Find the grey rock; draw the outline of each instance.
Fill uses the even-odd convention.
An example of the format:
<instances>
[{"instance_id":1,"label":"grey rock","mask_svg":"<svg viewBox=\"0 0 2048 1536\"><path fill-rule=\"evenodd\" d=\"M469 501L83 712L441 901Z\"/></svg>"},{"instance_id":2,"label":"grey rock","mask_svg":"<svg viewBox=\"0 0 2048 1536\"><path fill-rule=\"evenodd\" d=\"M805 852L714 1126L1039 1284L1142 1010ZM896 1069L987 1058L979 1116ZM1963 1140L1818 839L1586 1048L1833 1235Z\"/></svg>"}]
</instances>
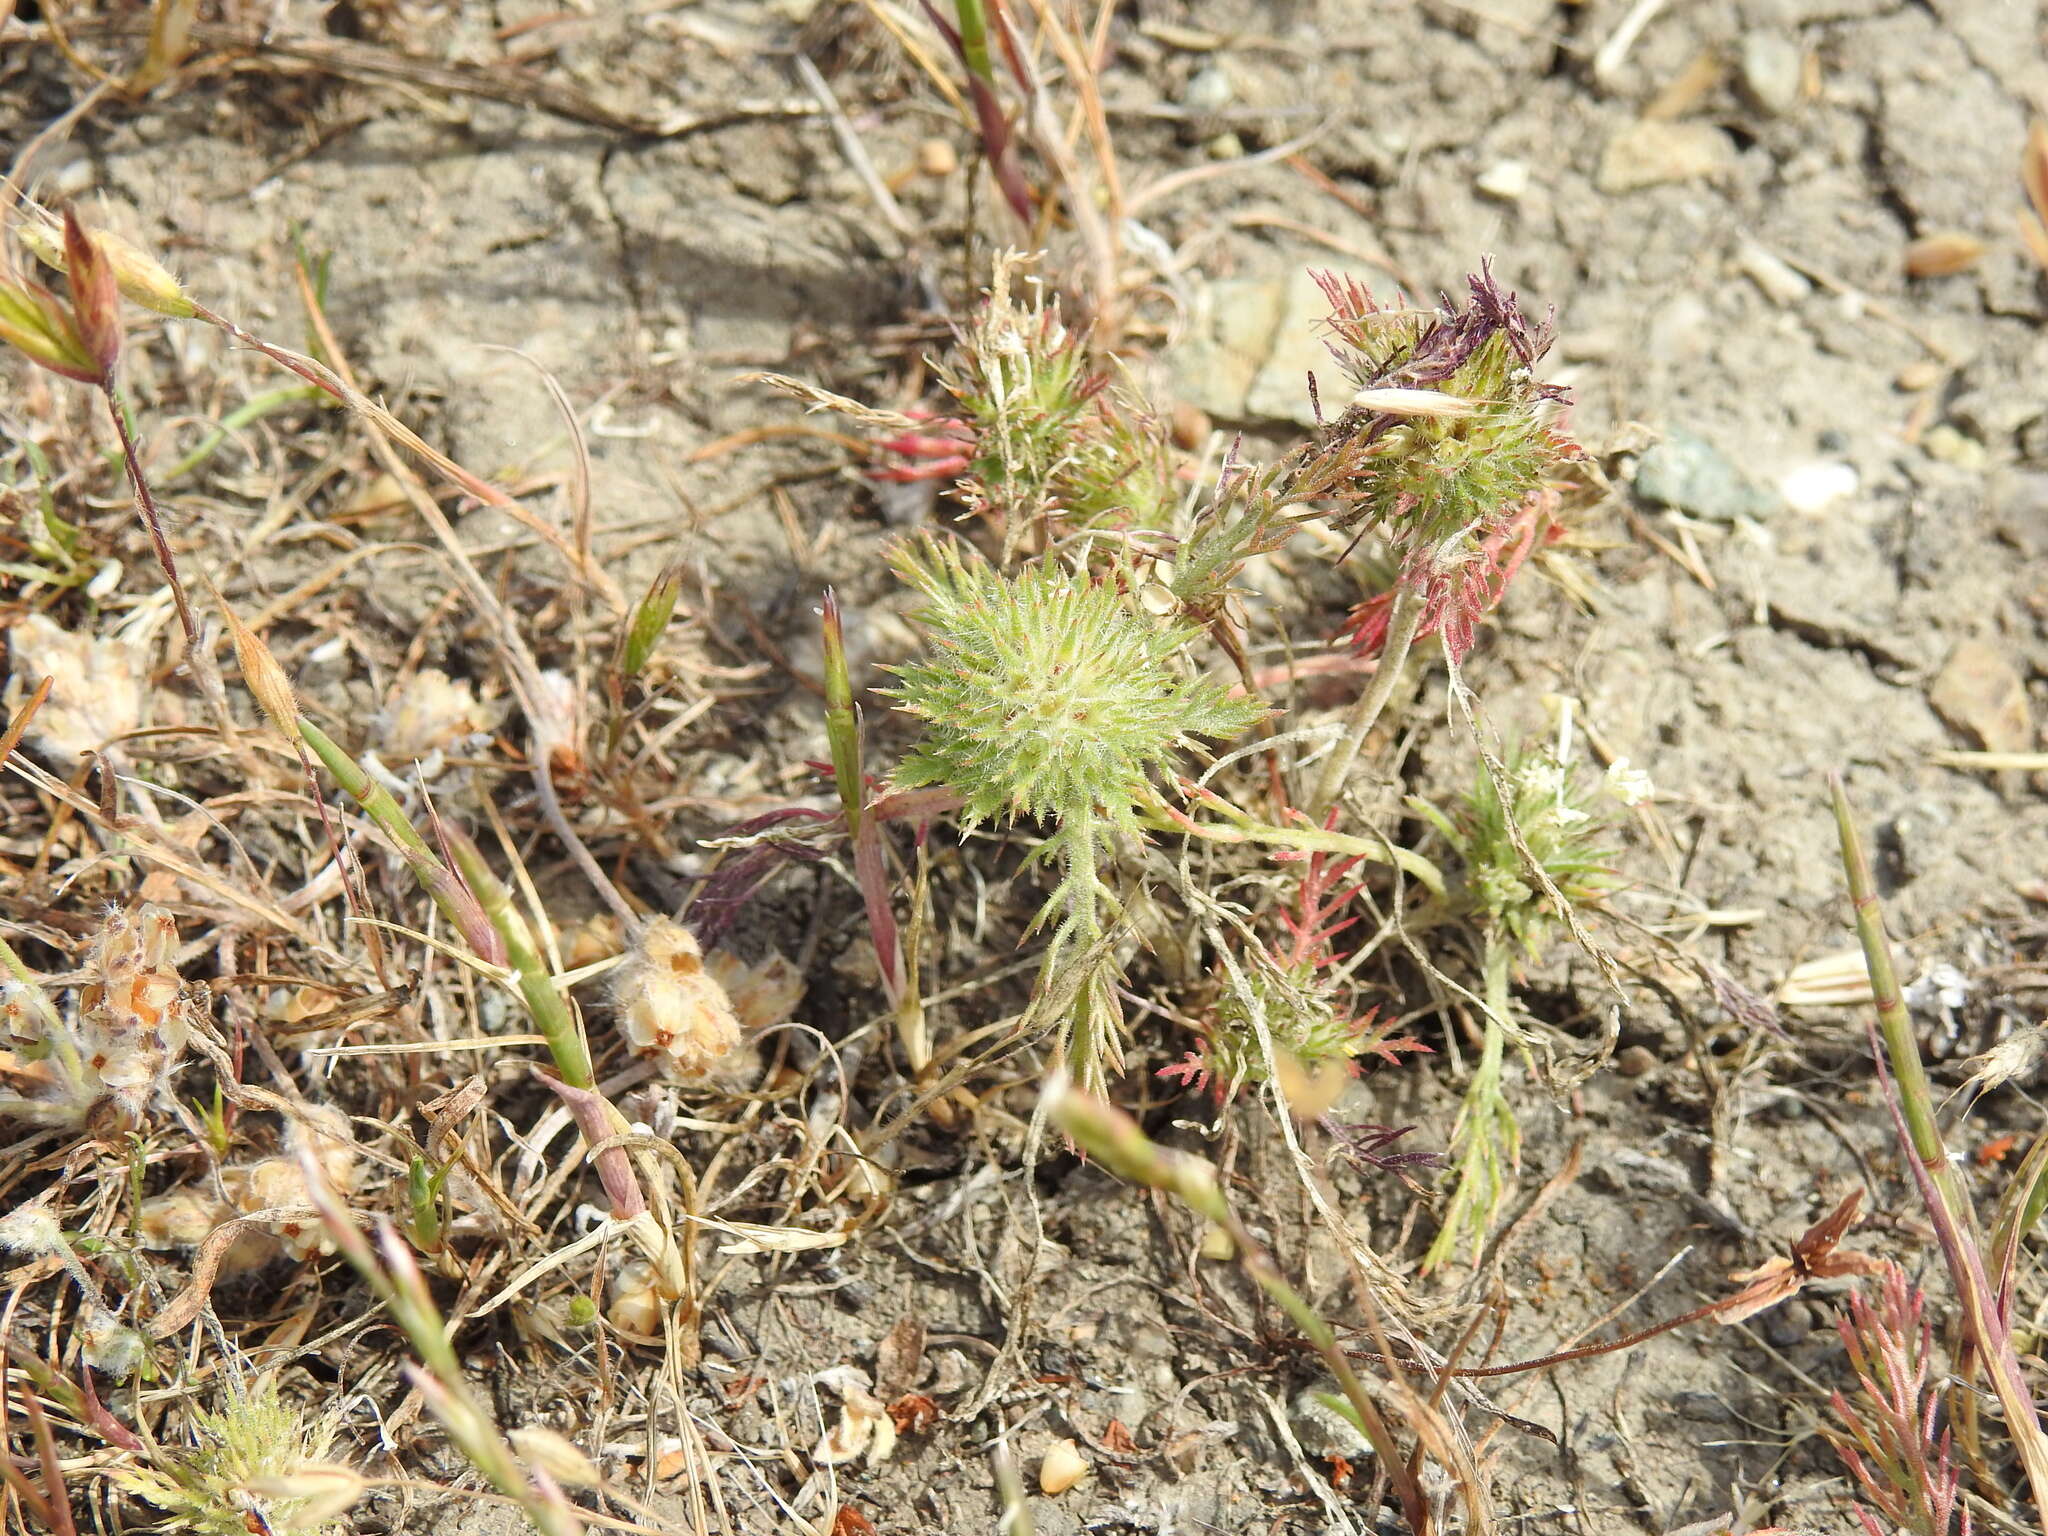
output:
<instances>
[{"instance_id":1,"label":"grey rock","mask_svg":"<svg viewBox=\"0 0 2048 1536\"><path fill-rule=\"evenodd\" d=\"M1705 440L1682 430L1674 430L1660 443L1645 451L1638 461L1632 484L1640 499L1713 521L1732 522L1743 517L1764 517L1777 508L1776 498L1747 479L1729 458Z\"/></svg>"},{"instance_id":2,"label":"grey rock","mask_svg":"<svg viewBox=\"0 0 2048 1536\"><path fill-rule=\"evenodd\" d=\"M1613 196L1665 184L1705 178L1732 165L1733 149L1726 135L1711 123L1646 120L1627 123L1612 136L1604 147L1595 177L1596 190Z\"/></svg>"},{"instance_id":3,"label":"grey rock","mask_svg":"<svg viewBox=\"0 0 2048 1536\"><path fill-rule=\"evenodd\" d=\"M1180 97L1180 105L1193 112L1212 113L1221 111L1233 104L1237 95L1235 83L1227 69L1221 65L1212 63L1198 70L1189 80Z\"/></svg>"},{"instance_id":4,"label":"grey rock","mask_svg":"<svg viewBox=\"0 0 2048 1536\"><path fill-rule=\"evenodd\" d=\"M1743 37L1738 58L1738 75L1743 94L1758 110L1773 116L1785 115L1798 105L1802 82L1803 60L1800 48L1789 36L1771 31L1755 31Z\"/></svg>"},{"instance_id":5,"label":"grey rock","mask_svg":"<svg viewBox=\"0 0 2048 1536\"><path fill-rule=\"evenodd\" d=\"M1290 1406L1291 1427L1302 1448L1313 1456L1339 1455L1351 1460L1360 1460L1372 1454L1371 1444L1348 1415L1323 1399L1330 1398L1342 1399L1343 1394L1334 1381L1322 1380L1300 1391Z\"/></svg>"}]
</instances>

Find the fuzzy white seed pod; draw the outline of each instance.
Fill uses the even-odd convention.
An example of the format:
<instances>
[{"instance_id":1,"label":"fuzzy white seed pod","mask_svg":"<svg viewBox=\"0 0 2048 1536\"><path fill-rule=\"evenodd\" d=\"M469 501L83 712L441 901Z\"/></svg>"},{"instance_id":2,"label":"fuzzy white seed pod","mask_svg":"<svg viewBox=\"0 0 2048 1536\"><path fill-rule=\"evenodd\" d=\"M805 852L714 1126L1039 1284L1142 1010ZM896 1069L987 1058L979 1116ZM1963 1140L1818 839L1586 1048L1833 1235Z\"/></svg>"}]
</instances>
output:
<instances>
[{"instance_id":1,"label":"fuzzy white seed pod","mask_svg":"<svg viewBox=\"0 0 2048 1536\"><path fill-rule=\"evenodd\" d=\"M86 1365L103 1374L118 1380L124 1380L137 1373L147 1354L147 1342L137 1330L122 1323L115 1313L95 1307L87 1316L80 1335L81 1357Z\"/></svg>"},{"instance_id":2,"label":"fuzzy white seed pod","mask_svg":"<svg viewBox=\"0 0 2048 1536\"><path fill-rule=\"evenodd\" d=\"M29 725L28 740L68 769L84 757L143 724L153 638L148 623L132 623L110 635L96 636L58 624L37 612L15 621L8 633L15 686L8 691L11 709L46 676L53 680L50 694Z\"/></svg>"},{"instance_id":3,"label":"fuzzy white seed pod","mask_svg":"<svg viewBox=\"0 0 2048 1536\"><path fill-rule=\"evenodd\" d=\"M438 669L425 668L411 676L393 692L375 718L379 755L391 764L404 765L459 748L477 736L487 734L496 724L496 712L480 702L468 680L456 681Z\"/></svg>"},{"instance_id":4,"label":"fuzzy white seed pod","mask_svg":"<svg viewBox=\"0 0 2048 1536\"><path fill-rule=\"evenodd\" d=\"M703 1079L716 1072L741 1045L741 1023L723 986L707 970L699 943L687 929L667 918L650 919L631 945L624 963L612 973L610 993L621 1031L635 1053L658 1062L670 1075L685 1081Z\"/></svg>"}]
</instances>

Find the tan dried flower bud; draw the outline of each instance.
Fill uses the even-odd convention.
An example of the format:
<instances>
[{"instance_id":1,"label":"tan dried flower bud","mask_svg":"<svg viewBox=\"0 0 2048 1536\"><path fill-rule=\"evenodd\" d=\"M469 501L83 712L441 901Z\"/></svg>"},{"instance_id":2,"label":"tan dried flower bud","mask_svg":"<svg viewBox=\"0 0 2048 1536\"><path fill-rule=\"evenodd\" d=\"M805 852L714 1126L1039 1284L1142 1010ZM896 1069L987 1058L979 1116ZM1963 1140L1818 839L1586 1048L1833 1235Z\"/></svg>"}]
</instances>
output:
<instances>
[{"instance_id":1,"label":"tan dried flower bud","mask_svg":"<svg viewBox=\"0 0 2048 1536\"><path fill-rule=\"evenodd\" d=\"M124 238L103 229L95 231L93 237L110 265L119 293L143 307L173 318L192 318L197 308L184 294L176 279L150 254ZM46 211L29 204L31 214L17 229L22 243L46 265L61 271L66 269L62 224Z\"/></svg>"},{"instance_id":2,"label":"tan dried flower bud","mask_svg":"<svg viewBox=\"0 0 2048 1536\"><path fill-rule=\"evenodd\" d=\"M782 955L772 953L761 961L751 965L722 950L706 958L706 968L714 982L723 988L744 1032L751 1036L789 1019L805 994L807 984L801 972Z\"/></svg>"},{"instance_id":3,"label":"tan dried flower bud","mask_svg":"<svg viewBox=\"0 0 2048 1536\"><path fill-rule=\"evenodd\" d=\"M138 1224L142 1247L155 1251L199 1248L213 1231L239 1214L237 1208L202 1190L186 1188L147 1198L142 1204ZM269 1232L253 1228L239 1231L220 1258L215 1275L224 1281L256 1270L278 1258L280 1244ZM242 1187L242 1170L223 1170L223 1183L233 1190Z\"/></svg>"},{"instance_id":4,"label":"tan dried flower bud","mask_svg":"<svg viewBox=\"0 0 2048 1536\"><path fill-rule=\"evenodd\" d=\"M84 967L88 980L81 993L76 1038L85 1069L102 1085L123 1125L139 1124L147 1108L182 1059L189 1032L180 978L174 964L178 936L173 918L161 909L145 904L132 917L111 909L88 954Z\"/></svg>"},{"instance_id":5,"label":"tan dried flower bud","mask_svg":"<svg viewBox=\"0 0 2048 1536\"><path fill-rule=\"evenodd\" d=\"M598 1468L580 1448L559 1433L538 1424L514 1428L508 1432L508 1437L522 1458L564 1486L590 1488L599 1487L603 1480Z\"/></svg>"},{"instance_id":6,"label":"tan dried flower bud","mask_svg":"<svg viewBox=\"0 0 2048 1536\"><path fill-rule=\"evenodd\" d=\"M741 1025L725 989L707 972L699 942L685 927L667 918L650 919L634 940L626 961L612 973L610 993L622 1033L635 1053L654 1060L672 1075L687 1080L708 1077L741 1043Z\"/></svg>"},{"instance_id":7,"label":"tan dried flower bud","mask_svg":"<svg viewBox=\"0 0 2048 1536\"><path fill-rule=\"evenodd\" d=\"M287 1153L222 1172L222 1187L243 1215L281 1208L305 1208L305 1215L272 1218L267 1225L289 1256L298 1261L335 1252L335 1243L315 1210L300 1155L309 1151L327 1185L345 1202L357 1178L357 1150L346 1114L331 1106L310 1105L286 1129Z\"/></svg>"},{"instance_id":8,"label":"tan dried flower bud","mask_svg":"<svg viewBox=\"0 0 2048 1536\"><path fill-rule=\"evenodd\" d=\"M608 913L596 913L561 934L565 963L570 970L579 970L619 955L625 945L618 917Z\"/></svg>"},{"instance_id":9,"label":"tan dried flower bud","mask_svg":"<svg viewBox=\"0 0 2048 1536\"><path fill-rule=\"evenodd\" d=\"M656 1288L654 1267L644 1259L634 1259L622 1266L607 1306L607 1320L615 1330L640 1338L660 1337L663 1329L664 1303Z\"/></svg>"},{"instance_id":10,"label":"tan dried flower bud","mask_svg":"<svg viewBox=\"0 0 2048 1536\"><path fill-rule=\"evenodd\" d=\"M221 607L245 684L274 728L290 742L298 742L298 706L288 674L264 640L246 626L223 600Z\"/></svg>"}]
</instances>

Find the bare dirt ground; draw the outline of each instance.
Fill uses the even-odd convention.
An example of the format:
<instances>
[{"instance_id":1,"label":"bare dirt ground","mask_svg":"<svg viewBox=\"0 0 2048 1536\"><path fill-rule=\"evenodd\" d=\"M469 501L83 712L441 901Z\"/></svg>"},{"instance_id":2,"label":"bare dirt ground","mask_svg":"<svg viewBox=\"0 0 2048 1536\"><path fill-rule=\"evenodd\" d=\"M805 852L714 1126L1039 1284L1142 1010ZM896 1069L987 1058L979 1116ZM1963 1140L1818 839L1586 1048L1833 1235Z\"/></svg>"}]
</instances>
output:
<instances>
[{"instance_id":1,"label":"bare dirt ground","mask_svg":"<svg viewBox=\"0 0 2048 1536\"><path fill-rule=\"evenodd\" d=\"M1851 943L1822 775L1838 767L1880 850L1888 913L1905 951L1929 1045L1953 1060L2039 1018L2048 824L2036 782L1937 763L1944 748L2038 749L2048 660L2048 287L2012 230L2026 123L2048 107L2044 12L2019 0L1698 0L1656 8L1622 51L1623 0L1283 4L1145 2L1118 10L1103 87L1129 192L1157 271L1139 366L1223 427L1269 438L1304 407L1312 336L1273 333L1296 273L1334 265L1381 287L1454 288L1484 253L1525 302L1556 307L1573 430L1613 489L1583 519L1574 593L1523 583L1466 667L1504 731L1547 730L1546 695L1569 695L1601 751L1649 771L1659 791L1619 863L1635 884L1615 905L1708 968L1662 965L1638 928L1612 929L1660 978L1618 999L1563 949L1530 982L1535 1009L1592 1041L1618 1001L1621 1056L1561 1104L1516 1077L1526 1141L1518 1204L1574 1169L1489 1274L1417 1280L1455 1337L1459 1304L1500 1301L1500 1360L1566 1347L1649 1284L1624 1327L1690 1308L1786 1244L1858 1183L1874 1213L1856 1239L1937 1283L1851 1009L1787 1009L1774 1030L1734 1020L1725 1004ZM510 482L564 472L562 417L515 347L557 379L586 424L602 562L628 593L682 556L690 663L660 816L672 846L821 791L805 761L824 757L813 608L828 583L848 598L856 656L887 662L912 644L879 554L900 518L827 442L731 437L804 419L744 374L773 369L898 408L919 399L917 358L943 336L933 306L974 279L961 225L998 226L968 132L861 6L786 0L770 4L281 8L278 29L343 51L242 61L157 100L103 103L34 168L46 186L163 253L209 305L289 342L299 334L291 240L333 255L326 310L359 375L463 464ZM989 1530L999 1514L988 1447L1006 1435L1029 1472L1052 1441L1080 1440L1093 1475L1028 1507L1039 1533L1381 1529L1294 1405L1315 1374L1183 1214L1067 1157L1022 1164L1019 1090L978 1121L920 1125L900 1140L888 1213L839 1250L733 1259L705 1321L703 1362L652 1396L624 1385L647 1356L548 1337L527 1301L466 1328L459 1343L507 1419L552 1423L643 1486L668 1529L778 1530L851 1503L887 1532ZM1805 1297L1737 1328L1703 1327L1488 1390L1507 1415L1483 1446L1502 1530L1664 1533L1732 1514L1733 1529L1855 1530L1816 1419L1843 1366L1828 1299ZM166 488L181 551L247 614L301 589L269 634L310 707L364 748L392 691L424 663L464 675L484 645L442 565L336 426L302 447L288 413L243 436L202 479ZM879 1008L861 965L859 902L838 875L798 869L760 898L734 943L807 963L806 1023L843 1042ZM193 440L191 423L278 382L213 332L163 325L132 349L137 406L160 462ZM1270 1123L1248 1113L1228 1137L1241 1197L1287 1269L1332 1316L1355 1323L1349 1278ZM569 88L619 114L707 113L712 125L666 138L419 81L368 82L347 49L392 48ZM363 1405L393 1393L386 1337L310 1351L302 1377L360 1394L345 1430L362 1454L455 1482L464 1469L420 1420L386 1433ZM815 1373L851 1364L937 1406L884 1463L817 1467L810 1452L837 1410ZM1410 1195L1308 1146L1333 1201L1389 1266L1411 1274L1432 1224ZM568 627L558 563L506 518L468 509L457 526L510 607ZM1344 1108L1441 1149L1461 1090L1445 1054L1361 1079ZM45 46L0 56L0 140L15 144L75 101L82 80ZM484 1531L511 1518L475 1503L386 1490L357 1507L357 1531ZM1443 792L1469 772L1433 675L1414 709L1410 790ZM892 228L791 70L799 50L816 60L904 217ZM744 1464L708 1515L663 1453L681 1410ZM1156 1022L1141 1029L1127 1096L1163 1135L1203 1110L1146 1077L1186 1045ZM1631 488L1643 453L1689 436L1720 485L1663 507ZM872 1028L848 1045L845 1116L869 1125L903 1103ZM8 844L0 915L18 926L78 900L30 877L34 849ZM974 949L974 876L950 862L957 984L1013 958ZM1956 275L1906 276L1908 242L1951 230L1983 241L1981 260ZM24 367L6 369L0 428L67 419ZM1983 1101L1968 1147L2042 1124L2025 1087ZM626 875L658 906L698 864L649 852ZM592 905L573 870L535 854L558 913ZM111 491L104 535L141 572L148 555ZM263 1280L217 1294L222 1316L267 1317ZM1002 1011L1000 987L938 1017L964 1031ZM953 146L963 170L919 168L929 140ZM906 1320L925 1330L922 1358L897 1359ZM311 535L286 500L333 518Z\"/></svg>"}]
</instances>

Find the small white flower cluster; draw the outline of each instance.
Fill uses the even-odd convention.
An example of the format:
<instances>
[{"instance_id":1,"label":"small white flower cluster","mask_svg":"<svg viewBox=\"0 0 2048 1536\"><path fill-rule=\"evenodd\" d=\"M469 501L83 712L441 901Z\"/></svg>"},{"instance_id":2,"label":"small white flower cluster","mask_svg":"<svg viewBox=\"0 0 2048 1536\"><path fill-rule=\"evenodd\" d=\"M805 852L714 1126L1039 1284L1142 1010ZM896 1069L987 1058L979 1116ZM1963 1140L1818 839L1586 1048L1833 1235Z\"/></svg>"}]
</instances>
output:
<instances>
[{"instance_id":1,"label":"small white flower cluster","mask_svg":"<svg viewBox=\"0 0 2048 1536\"><path fill-rule=\"evenodd\" d=\"M1560 827L1576 827L1589 821L1591 814L1569 803L1570 777L1566 765L1548 755L1531 758L1520 773L1520 787L1545 804L1549 818ZM1602 776L1601 789L1625 806L1631 809L1652 799L1655 793L1654 783L1646 772L1632 767L1629 759L1624 756L1614 759Z\"/></svg>"},{"instance_id":2,"label":"small white flower cluster","mask_svg":"<svg viewBox=\"0 0 2048 1536\"><path fill-rule=\"evenodd\" d=\"M1654 798L1655 787L1648 772L1632 767L1628 756L1614 758L1606 771L1604 781L1605 789L1625 806L1632 809Z\"/></svg>"}]
</instances>

